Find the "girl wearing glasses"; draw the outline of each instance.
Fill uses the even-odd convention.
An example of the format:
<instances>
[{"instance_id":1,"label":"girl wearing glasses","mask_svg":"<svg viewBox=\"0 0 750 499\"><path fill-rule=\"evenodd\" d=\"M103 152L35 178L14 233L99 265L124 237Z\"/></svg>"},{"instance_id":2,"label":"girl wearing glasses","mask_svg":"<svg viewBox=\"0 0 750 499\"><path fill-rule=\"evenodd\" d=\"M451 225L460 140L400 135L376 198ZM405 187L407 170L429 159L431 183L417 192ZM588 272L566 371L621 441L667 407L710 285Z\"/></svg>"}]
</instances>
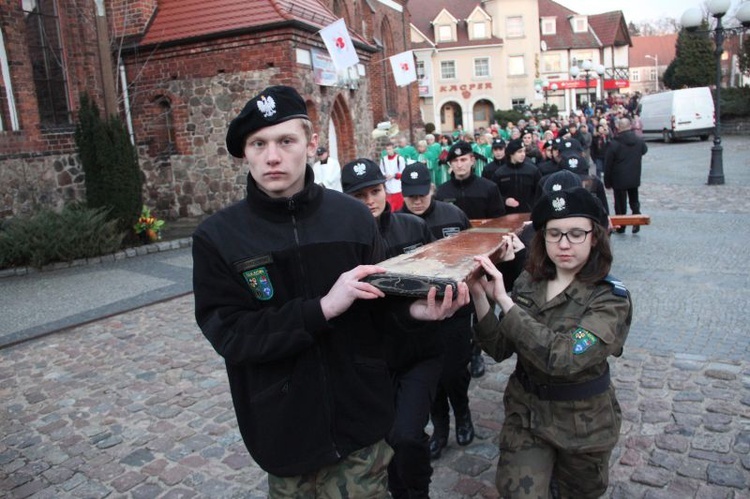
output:
<instances>
[{"instance_id":1,"label":"girl wearing glasses","mask_svg":"<svg viewBox=\"0 0 750 499\"><path fill-rule=\"evenodd\" d=\"M514 284L512 296L506 292L502 274L487 257L475 257L485 274L469 282L478 320L474 332L483 350L499 362L516 353L516 368L509 380L504 397L505 419L500 435L500 454L496 475L496 485L502 497L600 497L607 490L609 458L618 438L621 424L621 410L610 382L608 356L620 356L632 319L632 303L627 289L609 274L612 258L607 229L608 219L600 203L585 188L553 191L542 196L533 209L531 217L536 233L530 245L525 270ZM499 319L493 312L490 299L501 309Z\"/></svg>"}]
</instances>

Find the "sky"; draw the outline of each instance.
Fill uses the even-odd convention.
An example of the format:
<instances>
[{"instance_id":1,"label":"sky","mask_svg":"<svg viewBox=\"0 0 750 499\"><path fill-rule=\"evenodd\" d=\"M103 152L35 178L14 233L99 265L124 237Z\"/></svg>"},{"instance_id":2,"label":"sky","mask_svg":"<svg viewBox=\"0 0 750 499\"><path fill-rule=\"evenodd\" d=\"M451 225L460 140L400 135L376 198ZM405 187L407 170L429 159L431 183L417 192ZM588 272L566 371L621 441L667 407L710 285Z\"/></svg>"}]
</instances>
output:
<instances>
[{"instance_id":1,"label":"sky","mask_svg":"<svg viewBox=\"0 0 750 499\"><path fill-rule=\"evenodd\" d=\"M636 23L668 17L674 18L679 21L684 11L693 7L701 8L703 0L599 0L595 1L587 0L554 0L558 3L578 13L587 15L619 10L623 11L627 23L632 22ZM732 4L739 3L739 0L734 0Z\"/></svg>"}]
</instances>

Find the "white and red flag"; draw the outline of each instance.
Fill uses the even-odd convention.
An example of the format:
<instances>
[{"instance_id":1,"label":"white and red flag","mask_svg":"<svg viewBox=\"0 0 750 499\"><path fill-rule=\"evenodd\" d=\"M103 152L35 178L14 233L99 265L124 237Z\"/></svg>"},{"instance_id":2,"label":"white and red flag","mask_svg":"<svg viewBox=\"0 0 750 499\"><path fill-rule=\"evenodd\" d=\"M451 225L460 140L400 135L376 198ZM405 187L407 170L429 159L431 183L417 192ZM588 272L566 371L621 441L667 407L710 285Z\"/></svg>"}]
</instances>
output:
<instances>
[{"instance_id":1,"label":"white and red flag","mask_svg":"<svg viewBox=\"0 0 750 499\"><path fill-rule=\"evenodd\" d=\"M416 81L417 77L414 57L413 52L409 50L390 57L391 66L395 81L398 86L405 86L412 82Z\"/></svg>"},{"instance_id":2,"label":"white and red flag","mask_svg":"<svg viewBox=\"0 0 750 499\"><path fill-rule=\"evenodd\" d=\"M345 23L344 19L342 18L329 25L320 31L322 37L326 47L337 70L345 70L350 67L359 63L359 59Z\"/></svg>"}]
</instances>

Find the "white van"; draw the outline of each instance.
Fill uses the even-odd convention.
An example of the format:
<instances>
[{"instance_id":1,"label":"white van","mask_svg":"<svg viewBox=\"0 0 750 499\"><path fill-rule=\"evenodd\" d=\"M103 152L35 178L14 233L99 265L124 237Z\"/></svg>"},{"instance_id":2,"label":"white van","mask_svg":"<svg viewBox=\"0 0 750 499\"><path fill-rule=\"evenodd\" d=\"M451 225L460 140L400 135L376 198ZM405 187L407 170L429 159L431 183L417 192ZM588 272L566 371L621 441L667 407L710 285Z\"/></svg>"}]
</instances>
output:
<instances>
[{"instance_id":1,"label":"white van","mask_svg":"<svg viewBox=\"0 0 750 499\"><path fill-rule=\"evenodd\" d=\"M698 137L702 140L707 140L714 129L714 104L711 90L707 87L697 87L663 92L641 96L639 104L640 117L644 138L656 138L661 137L666 144L676 139L692 137Z\"/></svg>"}]
</instances>

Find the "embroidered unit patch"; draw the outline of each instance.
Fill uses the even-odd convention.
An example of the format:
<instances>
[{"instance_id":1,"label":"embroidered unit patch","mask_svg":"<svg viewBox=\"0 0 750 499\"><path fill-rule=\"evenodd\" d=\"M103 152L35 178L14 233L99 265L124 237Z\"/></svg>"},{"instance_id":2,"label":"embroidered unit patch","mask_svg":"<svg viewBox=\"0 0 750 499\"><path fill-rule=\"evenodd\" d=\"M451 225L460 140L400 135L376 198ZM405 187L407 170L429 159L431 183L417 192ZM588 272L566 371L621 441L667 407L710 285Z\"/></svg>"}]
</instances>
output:
<instances>
[{"instance_id":1,"label":"embroidered unit patch","mask_svg":"<svg viewBox=\"0 0 750 499\"><path fill-rule=\"evenodd\" d=\"M255 297L260 300L265 301L270 300L274 294L274 290L267 271L265 267L261 267L243 272L243 276L248 284Z\"/></svg>"},{"instance_id":2,"label":"embroidered unit patch","mask_svg":"<svg viewBox=\"0 0 750 499\"><path fill-rule=\"evenodd\" d=\"M576 355L582 354L599 341L595 335L589 331L582 328L578 328L572 333L573 341L573 354Z\"/></svg>"}]
</instances>

